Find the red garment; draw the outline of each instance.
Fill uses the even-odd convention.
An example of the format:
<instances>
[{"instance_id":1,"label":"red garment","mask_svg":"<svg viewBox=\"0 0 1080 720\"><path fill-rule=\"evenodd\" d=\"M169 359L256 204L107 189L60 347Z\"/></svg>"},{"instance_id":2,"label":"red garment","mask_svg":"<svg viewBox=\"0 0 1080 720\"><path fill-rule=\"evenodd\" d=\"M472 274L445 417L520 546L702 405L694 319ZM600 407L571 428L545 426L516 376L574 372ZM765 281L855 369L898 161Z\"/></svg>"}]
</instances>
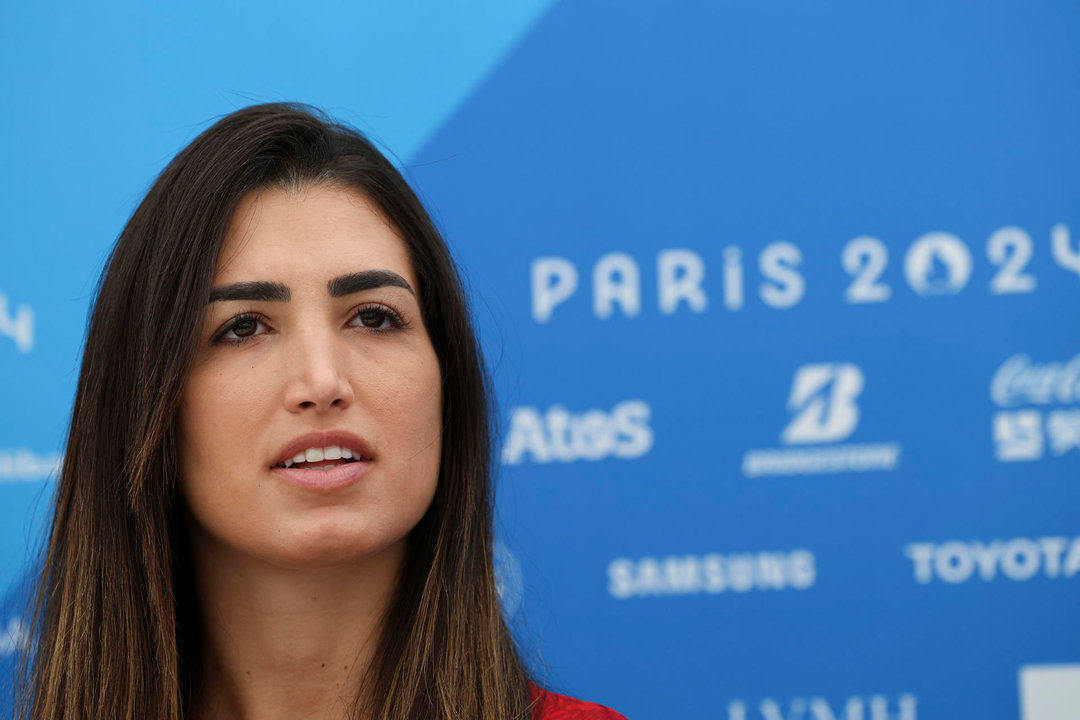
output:
<instances>
[{"instance_id":1,"label":"red garment","mask_svg":"<svg viewBox=\"0 0 1080 720\"><path fill-rule=\"evenodd\" d=\"M533 716L533 720L627 720L622 715L610 709L597 704L583 701L544 690L534 685L531 688L533 696L537 701Z\"/></svg>"}]
</instances>

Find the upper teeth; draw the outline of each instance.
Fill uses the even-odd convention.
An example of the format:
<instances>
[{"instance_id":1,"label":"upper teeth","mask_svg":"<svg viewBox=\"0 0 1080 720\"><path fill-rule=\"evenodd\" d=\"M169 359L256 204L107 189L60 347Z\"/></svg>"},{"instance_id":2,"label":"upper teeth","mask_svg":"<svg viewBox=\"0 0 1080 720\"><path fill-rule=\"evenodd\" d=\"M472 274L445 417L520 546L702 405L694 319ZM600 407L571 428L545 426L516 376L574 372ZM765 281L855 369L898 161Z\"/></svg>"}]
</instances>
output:
<instances>
[{"instance_id":1,"label":"upper teeth","mask_svg":"<svg viewBox=\"0 0 1080 720\"><path fill-rule=\"evenodd\" d=\"M293 457L283 462L287 468L296 463L307 462L317 462L325 460L348 459L354 459L354 453L348 448L337 446L330 446L326 447L316 447L310 448L298 453Z\"/></svg>"}]
</instances>

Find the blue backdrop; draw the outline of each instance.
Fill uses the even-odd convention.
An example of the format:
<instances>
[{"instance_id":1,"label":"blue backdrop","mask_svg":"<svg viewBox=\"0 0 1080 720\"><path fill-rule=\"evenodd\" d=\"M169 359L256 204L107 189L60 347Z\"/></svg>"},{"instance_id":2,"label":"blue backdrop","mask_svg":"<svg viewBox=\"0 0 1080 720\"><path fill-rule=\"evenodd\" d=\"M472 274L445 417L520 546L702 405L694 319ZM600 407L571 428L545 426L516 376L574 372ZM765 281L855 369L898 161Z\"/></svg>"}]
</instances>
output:
<instances>
[{"instance_id":1,"label":"blue backdrop","mask_svg":"<svg viewBox=\"0 0 1080 720\"><path fill-rule=\"evenodd\" d=\"M465 270L502 410L498 567L506 612L552 687L612 706L634 720L698 717L732 720L1080 719L1080 519L1080 182L1079 8L1073 3L649 2L323 2L155 3L10 7L0 33L5 161L0 167L0 548L0 582L10 588L20 575L48 504L74 389L89 298L108 249L158 170L215 117L252 102L287 99L319 104L384 143L425 199ZM10 594L0 616L0 658L9 662L23 637L17 596Z\"/></svg>"}]
</instances>

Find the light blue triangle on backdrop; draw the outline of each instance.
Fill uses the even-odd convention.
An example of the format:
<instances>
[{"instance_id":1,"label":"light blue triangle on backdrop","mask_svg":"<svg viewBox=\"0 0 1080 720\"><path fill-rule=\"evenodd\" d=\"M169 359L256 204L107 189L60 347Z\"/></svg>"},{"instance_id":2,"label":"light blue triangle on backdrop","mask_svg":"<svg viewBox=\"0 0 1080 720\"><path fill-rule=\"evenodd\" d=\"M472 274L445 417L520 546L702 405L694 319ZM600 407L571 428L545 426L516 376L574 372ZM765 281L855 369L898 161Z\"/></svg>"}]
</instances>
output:
<instances>
[{"instance_id":1,"label":"light blue triangle on backdrop","mask_svg":"<svg viewBox=\"0 0 1080 720\"><path fill-rule=\"evenodd\" d=\"M251 103L284 100L312 103L367 133L400 163L406 163L544 13L554 0L399 2L323 0L299 3L266 0L257 3L149 2L10 6L0 27L1 130L6 152L0 171L0 298L7 303L5 318L29 310L29 335L17 343L0 333L0 460L22 458L20 468L49 466L61 446L72 401L90 298L107 252L142 195L170 158L216 118ZM21 568L30 538L46 509L50 485L36 472L0 474L0 591L8 587Z\"/></svg>"}]
</instances>

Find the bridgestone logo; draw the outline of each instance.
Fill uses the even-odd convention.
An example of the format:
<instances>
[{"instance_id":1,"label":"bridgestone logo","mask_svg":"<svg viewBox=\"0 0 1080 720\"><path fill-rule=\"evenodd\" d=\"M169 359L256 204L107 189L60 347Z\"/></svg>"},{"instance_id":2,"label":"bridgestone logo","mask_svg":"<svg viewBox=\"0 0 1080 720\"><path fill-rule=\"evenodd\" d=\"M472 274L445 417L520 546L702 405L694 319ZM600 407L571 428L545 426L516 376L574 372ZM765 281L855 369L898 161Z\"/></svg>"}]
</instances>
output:
<instances>
[{"instance_id":1,"label":"bridgestone logo","mask_svg":"<svg viewBox=\"0 0 1080 720\"><path fill-rule=\"evenodd\" d=\"M790 475L893 470L898 467L901 451L899 443L879 443L862 445L847 445L832 447L748 450L744 457L741 471L748 477L767 475Z\"/></svg>"}]
</instances>

